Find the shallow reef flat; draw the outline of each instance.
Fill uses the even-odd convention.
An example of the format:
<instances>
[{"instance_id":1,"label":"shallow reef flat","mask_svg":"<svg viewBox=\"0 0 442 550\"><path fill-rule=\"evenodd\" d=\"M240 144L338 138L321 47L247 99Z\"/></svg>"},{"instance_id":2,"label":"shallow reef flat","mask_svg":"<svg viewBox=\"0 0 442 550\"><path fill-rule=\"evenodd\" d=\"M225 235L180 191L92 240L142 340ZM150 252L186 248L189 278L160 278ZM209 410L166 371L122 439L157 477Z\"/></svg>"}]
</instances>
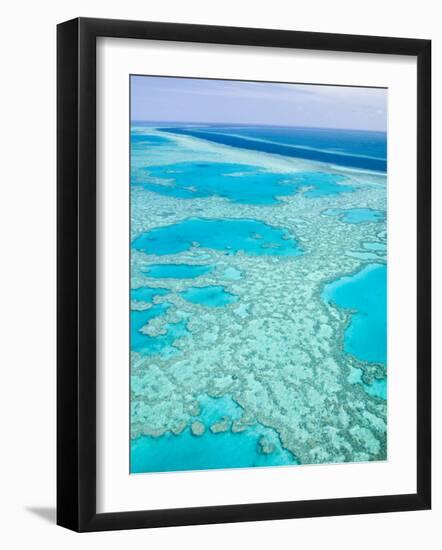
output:
<instances>
[{"instance_id":1,"label":"shallow reef flat","mask_svg":"<svg viewBox=\"0 0 442 550\"><path fill-rule=\"evenodd\" d=\"M193 137L173 135L150 128L133 128L139 140L132 148L131 225L131 306L134 319L131 324L131 460L133 472L169 470L349 462L387 459L386 365L383 356L359 356L348 344L348 334L358 306L325 298L326 288L344 277L351 278L365 269L386 265L386 174L358 171L211 143ZM310 177L295 189L264 203L238 201L215 190L189 198L154 190L165 182L142 184L142 176L155 166L155 178L162 179L158 166L163 166L167 185L174 187L173 166L179 163L224 163L244 166L244 172L258 169L285 178L308 172ZM342 188L334 193L311 193L320 187L323 174L331 174ZM206 415L207 399L217 400L217 418ZM220 461L213 457L230 452L236 459ZM143 151L143 139L155 142ZM174 461L167 457L168 452L182 458ZM242 459L232 448L243 449Z\"/></svg>"},{"instance_id":2,"label":"shallow reef flat","mask_svg":"<svg viewBox=\"0 0 442 550\"><path fill-rule=\"evenodd\" d=\"M200 411L189 426L177 435L171 432L159 437L143 436L133 439L131 445L131 471L135 473L165 471L214 469L215 468L230 468L281 465L292 465L297 464L296 458L282 446L277 432L258 423L245 429L236 424L242 417L243 411L231 398L225 397L217 398L201 397L200 402Z\"/></svg>"}]
</instances>

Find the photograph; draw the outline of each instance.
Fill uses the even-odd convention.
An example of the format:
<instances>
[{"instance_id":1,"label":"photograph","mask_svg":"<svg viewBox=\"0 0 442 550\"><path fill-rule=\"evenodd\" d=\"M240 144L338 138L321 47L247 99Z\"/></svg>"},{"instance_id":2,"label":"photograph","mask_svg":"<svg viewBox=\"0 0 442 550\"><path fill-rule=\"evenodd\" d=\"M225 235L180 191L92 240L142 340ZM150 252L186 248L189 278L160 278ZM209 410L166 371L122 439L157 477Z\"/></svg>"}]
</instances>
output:
<instances>
[{"instance_id":1,"label":"photograph","mask_svg":"<svg viewBox=\"0 0 442 550\"><path fill-rule=\"evenodd\" d=\"M130 74L129 146L130 150L130 382L130 474L263 467L293 467L388 460L387 385L387 195L388 89L384 87L343 86L330 83L267 82Z\"/></svg>"},{"instance_id":2,"label":"photograph","mask_svg":"<svg viewBox=\"0 0 442 550\"><path fill-rule=\"evenodd\" d=\"M442 37L436 4L402 5L375 0L364 11L351 0L259 3L183 1L152 2L88 0L23 2L6 5L3 43L2 130L4 134L2 236L3 275L2 406L4 452L1 456L2 549L21 550L44 544L46 550L95 550L100 538L109 550L140 544L154 550L268 550L283 540L313 550L434 549L441 537L442 507L438 467L442 460L442 404L436 389L442 387L442 356L442 326L442 249L433 237L442 234L442 185L442 155L442 134L435 124L442 90ZM31 288L30 308L21 308L15 291Z\"/></svg>"}]
</instances>

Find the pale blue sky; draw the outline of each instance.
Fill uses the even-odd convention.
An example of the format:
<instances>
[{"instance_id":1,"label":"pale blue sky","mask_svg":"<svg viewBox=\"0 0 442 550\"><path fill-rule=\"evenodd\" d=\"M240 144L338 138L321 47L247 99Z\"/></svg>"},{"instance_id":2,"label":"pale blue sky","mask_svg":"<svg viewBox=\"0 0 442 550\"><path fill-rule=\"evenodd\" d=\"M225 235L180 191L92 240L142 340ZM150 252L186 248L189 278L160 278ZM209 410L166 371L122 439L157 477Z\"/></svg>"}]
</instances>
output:
<instances>
[{"instance_id":1,"label":"pale blue sky","mask_svg":"<svg viewBox=\"0 0 442 550\"><path fill-rule=\"evenodd\" d=\"M387 122L387 89L289 84L163 77L131 76L131 119L140 121L237 123L358 129L386 131Z\"/></svg>"}]
</instances>

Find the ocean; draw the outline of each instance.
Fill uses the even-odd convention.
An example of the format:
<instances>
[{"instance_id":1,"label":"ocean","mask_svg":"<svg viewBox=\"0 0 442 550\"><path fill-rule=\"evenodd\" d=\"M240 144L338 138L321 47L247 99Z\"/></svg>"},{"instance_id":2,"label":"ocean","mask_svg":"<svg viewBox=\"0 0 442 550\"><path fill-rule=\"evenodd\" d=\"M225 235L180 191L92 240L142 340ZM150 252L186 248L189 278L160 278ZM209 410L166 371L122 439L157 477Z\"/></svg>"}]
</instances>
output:
<instances>
[{"instance_id":1,"label":"ocean","mask_svg":"<svg viewBox=\"0 0 442 550\"><path fill-rule=\"evenodd\" d=\"M387 168L387 141L385 132L337 129L319 128L305 128L233 125L208 125L206 126L166 127L166 131L197 137L230 146L322 162L343 166L385 172Z\"/></svg>"},{"instance_id":2,"label":"ocean","mask_svg":"<svg viewBox=\"0 0 442 550\"><path fill-rule=\"evenodd\" d=\"M386 197L387 142L385 133L311 128L131 122L131 473L227 468L287 466L386 459L387 435L387 305L387 262Z\"/></svg>"}]
</instances>

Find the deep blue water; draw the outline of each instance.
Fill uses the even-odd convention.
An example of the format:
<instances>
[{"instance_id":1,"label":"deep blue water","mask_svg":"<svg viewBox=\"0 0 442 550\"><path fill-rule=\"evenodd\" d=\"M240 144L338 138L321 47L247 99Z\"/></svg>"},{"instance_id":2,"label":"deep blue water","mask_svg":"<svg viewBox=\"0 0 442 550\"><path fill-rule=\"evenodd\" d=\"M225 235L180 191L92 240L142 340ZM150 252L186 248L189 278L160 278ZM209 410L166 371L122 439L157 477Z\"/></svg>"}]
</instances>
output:
<instances>
[{"instance_id":1,"label":"deep blue water","mask_svg":"<svg viewBox=\"0 0 442 550\"><path fill-rule=\"evenodd\" d=\"M160 437L143 436L131 441L131 473L190 470L201 470L219 468L235 468L259 466L292 465L297 464L296 458L289 452L281 447L279 438L275 431L258 424L248 427L244 432L234 433L230 430L220 433L212 433L208 427L218 421L226 414L230 420L241 417L242 409L229 398L206 398L201 401L201 414L194 418L203 422L207 428L202 436L194 436L188 428L179 435L174 435L170 432ZM274 451L269 454L265 454L260 451L259 439L263 436L274 445Z\"/></svg>"},{"instance_id":2,"label":"deep blue water","mask_svg":"<svg viewBox=\"0 0 442 550\"><path fill-rule=\"evenodd\" d=\"M222 307L238 301L238 297L226 291L223 286L214 286L198 287L191 287L180 293L183 298L195 304L204 305L210 307Z\"/></svg>"},{"instance_id":3,"label":"deep blue water","mask_svg":"<svg viewBox=\"0 0 442 550\"><path fill-rule=\"evenodd\" d=\"M164 195L182 199L191 199L200 197L221 196L238 203L262 205L275 204L279 202L278 197L286 196L297 193L304 186L314 187L305 193L306 197L312 198L351 191L355 188L350 185L340 185L348 179L343 175L321 172L306 172L282 173L267 172L253 166L235 163L212 162L208 163L200 162L181 162L173 164L154 166L148 166L142 173L138 170L133 172L131 181L135 185L141 185L145 189Z\"/></svg>"},{"instance_id":4,"label":"deep blue water","mask_svg":"<svg viewBox=\"0 0 442 550\"><path fill-rule=\"evenodd\" d=\"M385 172L387 168L387 140L385 132L378 132L354 130L343 130L312 128L300 128L292 127L207 125L203 127L186 126L162 127L165 131L197 137L226 145L247 149L329 163L342 166Z\"/></svg>"},{"instance_id":5,"label":"deep blue water","mask_svg":"<svg viewBox=\"0 0 442 550\"><path fill-rule=\"evenodd\" d=\"M131 248L148 253L160 255L175 254L188 250L192 247L192 243L196 243L205 248L211 248L223 251L227 254L234 254L241 250L251 255L296 256L303 254L296 240L283 229L271 226L259 221L250 219L211 219L189 218L177 223L152 229L135 238Z\"/></svg>"},{"instance_id":6,"label":"deep blue water","mask_svg":"<svg viewBox=\"0 0 442 550\"><path fill-rule=\"evenodd\" d=\"M192 279L208 273L214 269L214 266L208 265L173 264L151 264L143 273L149 277L156 278L168 278L185 279L190 278Z\"/></svg>"},{"instance_id":7,"label":"deep blue water","mask_svg":"<svg viewBox=\"0 0 442 550\"><path fill-rule=\"evenodd\" d=\"M341 308L353 310L350 323L345 331L344 350L363 361L371 362L386 363L387 341L387 268L385 264L372 264L365 267L353 276L345 276L325 286L323 295L326 300Z\"/></svg>"}]
</instances>

